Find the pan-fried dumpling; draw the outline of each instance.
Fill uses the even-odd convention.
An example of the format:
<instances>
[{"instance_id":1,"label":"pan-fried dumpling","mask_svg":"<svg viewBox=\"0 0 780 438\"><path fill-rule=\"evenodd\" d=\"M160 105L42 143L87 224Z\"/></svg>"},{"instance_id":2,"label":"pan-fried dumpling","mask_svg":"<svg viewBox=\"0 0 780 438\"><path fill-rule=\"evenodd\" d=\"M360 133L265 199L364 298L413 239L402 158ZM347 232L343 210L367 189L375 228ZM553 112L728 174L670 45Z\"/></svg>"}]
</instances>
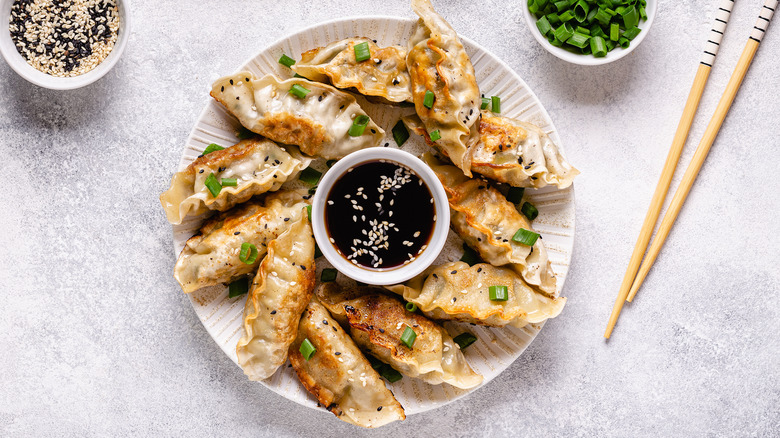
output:
<instances>
[{"instance_id":1,"label":"pan-fried dumpling","mask_svg":"<svg viewBox=\"0 0 780 438\"><path fill-rule=\"evenodd\" d=\"M517 187L540 188L549 185L554 185L561 189L570 186L574 178L580 172L569 164L546 133L534 125L511 118L498 116L488 111L481 111L482 116L479 123L479 141L469 148L471 160L471 170L491 179ZM410 130L424 137L426 143L433 147L438 145L430 141L430 137L418 116L403 116L403 121ZM448 155L441 148L437 148L444 155Z\"/></svg>"},{"instance_id":2,"label":"pan-fried dumpling","mask_svg":"<svg viewBox=\"0 0 780 438\"><path fill-rule=\"evenodd\" d=\"M251 131L281 143L297 145L303 153L330 159L337 159L358 150L379 145L385 132L370 119L362 135L353 137L348 134L355 118L359 116L368 117L356 101L355 97L329 85L296 78L281 81L271 74L257 80L250 72L240 72L220 79L213 84L211 96L225 106L227 110L237 118L242 125ZM295 84L309 91L302 99L289 92Z\"/></svg>"},{"instance_id":3,"label":"pan-fried dumpling","mask_svg":"<svg viewBox=\"0 0 780 438\"><path fill-rule=\"evenodd\" d=\"M304 387L315 396L320 404L336 415L339 419L348 423L367 428L379 427L394 421L406 419L404 410L380 377L349 336L329 314L325 308L314 299L309 303L300 320L297 336L289 350L290 361ZM299 350L301 345L307 338L316 350L307 361Z\"/></svg>"},{"instance_id":4,"label":"pan-fried dumpling","mask_svg":"<svg viewBox=\"0 0 780 438\"><path fill-rule=\"evenodd\" d=\"M402 302L386 295L358 290L344 291L335 283L324 283L317 289L317 297L337 319L348 323L352 337L358 345L405 375L418 378L430 384L440 384L444 382L463 389L473 388L482 382L483 377L472 370L458 346L444 328L421 315L408 312ZM407 326L416 332L416 338L411 349L401 342L401 337Z\"/></svg>"},{"instance_id":5,"label":"pan-fried dumpling","mask_svg":"<svg viewBox=\"0 0 780 438\"><path fill-rule=\"evenodd\" d=\"M475 142L478 136L477 125L481 100L472 63L455 31L433 8L429 0L412 0L412 9L420 18L415 31L409 42L409 51L407 59L416 111L428 132L439 131L441 138L435 142L465 174L471 177L468 147ZM432 108L424 107L425 93L431 91L435 97Z\"/></svg>"},{"instance_id":6,"label":"pan-fried dumpling","mask_svg":"<svg viewBox=\"0 0 780 438\"><path fill-rule=\"evenodd\" d=\"M224 211L248 200L255 195L278 190L285 181L295 178L300 171L306 168L312 159L302 155L295 146L287 146L281 147L272 141L258 137L241 141L236 145L200 156L186 168L174 175L169 189L159 197L170 223L179 225L185 217L202 214L212 210ZM206 188L205 181L212 173L219 182L224 178L236 178L237 186L224 186L216 197Z\"/></svg>"},{"instance_id":7,"label":"pan-fried dumpling","mask_svg":"<svg viewBox=\"0 0 780 438\"><path fill-rule=\"evenodd\" d=\"M472 170L494 180L506 183L516 187L526 187L539 188L549 185L554 185L561 189L570 186L573 180L579 173L561 154L558 148L544 131L534 125L511 118L498 116L488 111L483 111L479 125L480 141L470 148Z\"/></svg>"},{"instance_id":8,"label":"pan-fried dumpling","mask_svg":"<svg viewBox=\"0 0 780 438\"><path fill-rule=\"evenodd\" d=\"M302 54L302 59L290 68L298 74L314 81L330 83L334 86L341 89L353 88L363 95L380 97L390 102L395 103L412 100L410 80L406 65L406 48L399 46L392 46L381 48L372 40L365 38L351 38L335 42L326 46L308 51ZM364 42L368 44L371 58L360 62L356 61L354 46Z\"/></svg>"},{"instance_id":9,"label":"pan-fried dumpling","mask_svg":"<svg viewBox=\"0 0 780 438\"><path fill-rule=\"evenodd\" d=\"M291 222L299 219L301 215L306 213L302 210L309 202L305 191L291 191L283 190L268 195L263 202L251 201L208 219L201 228L198 234L188 240L178 259L174 269L174 276L186 294L203 287L231 282L256 270L266 252L266 245L284 231ZM249 243L257 246L258 258L250 265L240 261L240 251L243 243Z\"/></svg>"},{"instance_id":10,"label":"pan-fried dumpling","mask_svg":"<svg viewBox=\"0 0 780 438\"><path fill-rule=\"evenodd\" d=\"M486 180L468 178L456 167L443 164L427 153L423 159L437 175L447 193L451 211L451 226L462 239L479 253L482 259L496 266L508 265L524 278L526 282L552 298L556 292L556 280L545 248L541 239L537 239L533 246L526 246L511 239L520 228L533 231L530 222L496 189L490 186Z\"/></svg>"},{"instance_id":11,"label":"pan-fried dumpling","mask_svg":"<svg viewBox=\"0 0 780 438\"><path fill-rule=\"evenodd\" d=\"M520 328L530 323L540 323L559 314L566 303L566 297L551 298L532 289L519 275L509 268L494 266L483 262L470 267L467 263L458 261L443 264L402 284L386 287L390 290L403 296L406 301L416 304L428 317L438 320L451 320L495 327L502 327L508 324ZM508 301L490 301L489 296L489 286L507 285Z\"/></svg>"},{"instance_id":12,"label":"pan-fried dumpling","mask_svg":"<svg viewBox=\"0 0 780 438\"><path fill-rule=\"evenodd\" d=\"M251 285L244 311L244 334L237 344L236 351L239 364L250 380L262 380L271 376L287 359L288 348L295 339L301 314L312 297L315 281L314 251L315 241L306 214L304 214L277 238L268 244L267 252Z\"/></svg>"}]
</instances>

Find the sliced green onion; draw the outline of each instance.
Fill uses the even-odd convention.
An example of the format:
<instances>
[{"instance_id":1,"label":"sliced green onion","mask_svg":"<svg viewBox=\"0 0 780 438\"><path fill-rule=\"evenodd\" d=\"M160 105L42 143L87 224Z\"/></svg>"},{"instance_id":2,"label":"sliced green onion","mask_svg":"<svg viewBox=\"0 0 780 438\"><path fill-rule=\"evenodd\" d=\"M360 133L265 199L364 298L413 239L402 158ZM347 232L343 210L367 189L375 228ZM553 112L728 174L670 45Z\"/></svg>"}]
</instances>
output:
<instances>
[{"instance_id":1,"label":"sliced green onion","mask_svg":"<svg viewBox=\"0 0 780 438\"><path fill-rule=\"evenodd\" d=\"M338 272L336 269L330 268L326 268L322 270L321 278L321 282L325 283L326 282L332 282L336 280Z\"/></svg>"},{"instance_id":2,"label":"sliced green onion","mask_svg":"<svg viewBox=\"0 0 780 438\"><path fill-rule=\"evenodd\" d=\"M377 371L380 375L382 377L392 383L402 379L401 373L394 369L389 365L377 359L371 355L366 355L366 357L369 361L373 369Z\"/></svg>"},{"instance_id":3,"label":"sliced green onion","mask_svg":"<svg viewBox=\"0 0 780 438\"><path fill-rule=\"evenodd\" d=\"M556 39L562 42L566 41L573 35L574 31L573 27L568 23L563 23L555 30L554 34Z\"/></svg>"},{"instance_id":4,"label":"sliced green onion","mask_svg":"<svg viewBox=\"0 0 780 438\"><path fill-rule=\"evenodd\" d=\"M293 66L296 62L295 60L289 57L285 54L282 54L278 61L278 63L283 65L287 67L289 67Z\"/></svg>"},{"instance_id":5,"label":"sliced green onion","mask_svg":"<svg viewBox=\"0 0 780 438\"><path fill-rule=\"evenodd\" d=\"M647 20L648 17L647 16L645 7L640 7L639 10L640 18L643 20Z\"/></svg>"},{"instance_id":6,"label":"sliced green onion","mask_svg":"<svg viewBox=\"0 0 780 438\"><path fill-rule=\"evenodd\" d=\"M561 0L559 1L555 1L554 4L555 7L558 12L561 12L569 8L570 5L568 0Z\"/></svg>"},{"instance_id":7,"label":"sliced green onion","mask_svg":"<svg viewBox=\"0 0 780 438\"><path fill-rule=\"evenodd\" d=\"M408 347L408 348L412 348L417 336L415 332L412 328L407 325L402 335L401 336L400 341Z\"/></svg>"},{"instance_id":8,"label":"sliced green onion","mask_svg":"<svg viewBox=\"0 0 780 438\"><path fill-rule=\"evenodd\" d=\"M539 237L539 234L529 230L523 229L525 228L520 228L515 234L512 238L512 240L523 245L529 246L533 246L536 242Z\"/></svg>"},{"instance_id":9,"label":"sliced green onion","mask_svg":"<svg viewBox=\"0 0 780 438\"><path fill-rule=\"evenodd\" d=\"M226 186L235 187L237 186L237 179L235 178L223 178L222 177L221 182L222 187L228 187Z\"/></svg>"},{"instance_id":10,"label":"sliced green onion","mask_svg":"<svg viewBox=\"0 0 780 438\"><path fill-rule=\"evenodd\" d=\"M465 349L472 344L478 340L473 334L468 332L465 332L460 334L453 338L453 339L459 346L461 350Z\"/></svg>"},{"instance_id":11,"label":"sliced green onion","mask_svg":"<svg viewBox=\"0 0 780 438\"><path fill-rule=\"evenodd\" d=\"M565 22L574 19L574 15L572 11L570 10L566 10L566 11L560 14L559 17L561 21Z\"/></svg>"},{"instance_id":12,"label":"sliced green onion","mask_svg":"<svg viewBox=\"0 0 780 438\"><path fill-rule=\"evenodd\" d=\"M424 98L423 104L426 108L430 109L432 108L434 103L435 95L432 91L428 90L427 89Z\"/></svg>"},{"instance_id":13,"label":"sliced green onion","mask_svg":"<svg viewBox=\"0 0 780 438\"><path fill-rule=\"evenodd\" d=\"M508 287L505 285L495 285L489 287L489 299L492 301L508 301Z\"/></svg>"},{"instance_id":14,"label":"sliced green onion","mask_svg":"<svg viewBox=\"0 0 780 438\"><path fill-rule=\"evenodd\" d=\"M309 361L316 351L316 349L308 338L305 338L299 347L299 351L305 360Z\"/></svg>"},{"instance_id":15,"label":"sliced green onion","mask_svg":"<svg viewBox=\"0 0 780 438\"><path fill-rule=\"evenodd\" d=\"M522 214L526 216L529 220L533 221L538 215L539 213L537 208L533 205L528 202L524 202L521 208L521 210Z\"/></svg>"},{"instance_id":16,"label":"sliced green onion","mask_svg":"<svg viewBox=\"0 0 780 438\"><path fill-rule=\"evenodd\" d=\"M354 51L357 62L361 62L370 59L370 51L369 47L368 42L362 42L354 46Z\"/></svg>"},{"instance_id":17,"label":"sliced green onion","mask_svg":"<svg viewBox=\"0 0 780 438\"><path fill-rule=\"evenodd\" d=\"M620 34L619 24L617 23L611 23L610 28L610 40L613 41L618 41Z\"/></svg>"},{"instance_id":18,"label":"sliced green onion","mask_svg":"<svg viewBox=\"0 0 780 438\"><path fill-rule=\"evenodd\" d=\"M298 84L294 84L289 91L289 93L301 99L305 98L305 97L312 91L305 88Z\"/></svg>"},{"instance_id":19,"label":"sliced green onion","mask_svg":"<svg viewBox=\"0 0 780 438\"><path fill-rule=\"evenodd\" d=\"M629 47L630 45L630 40L622 36L621 36L618 41L618 44L624 49Z\"/></svg>"},{"instance_id":20,"label":"sliced green onion","mask_svg":"<svg viewBox=\"0 0 780 438\"><path fill-rule=\"evenodd\" d=\"M547 17L546 16L542 16L536 23L537 27L541 33L542 35L546 36L552 31L552 27Z\"/></svg>"},{"instance_id":21,"label":"sliced green onion","mask_svg":"<svg viewBox=\"0 0 780 438\"><path fill-rule=\"evenodd\" d=\"M317 184L323 174L312 167L308 167L302 171L299 178L302 182L313 186Z\"/></svg>"},{"instance_id":22,"label":"sliced green onion","mask_svg":"<svg viewBox=\"0 0 780 438\"><path fill-rule=\"evenodd\" d=\"M240 261L246 264L250 265L254 263L257 259L259 254L257 247L253 244L247 242L243 242L240 250L239 257Z\"/></svg>"},{"instance_id":23,"label":"sliced green onion","mask_svg":"<svg viewBox=\"0 0 780 438\"><path fill-rule=\"evenodd\" d=\"M591 49L593 56L597 58L604 57L607 55L607 49L604 38L600 36L595 36L591 38L590 43Z\"/></svg>"},{"instance_id":24,"label":"sliced green onion","mask_svg":"<svg viewBox=\"0 0 780 438\"><path fill-rule=\"evenodd\" d=\"M431 141L434 142L440 139L441 139L440 131L438 130L432 131L429 135Z\"/></svg>"},{"instance_id":25,"label":"sliced green onion","mask_svg":"<svg viewBox=\"0 0 780 438\"><path fill-rule=\"evenodd\" d=\"M581 23L586 20L590 9L588 3L584 0L579 0L574 6L573 11L574 9L574 15L576 20Z\"/></svg>"},{"instance_id":26,"label":"sliced green onion","mask_svg":"<svg viewBox=\"0 0 780 438\"><path fill-rule=\"evenodd\" d=\"M507 200L515 204L520 203L524 194L524 188L520 187L510 187L510 188L507 194Z\"/></svg>"},{"instance_id":27,"label":"sliced green onion","mask_svg":"<svg viewBox=\"0 0 780 438\"><path fill-rule=\"evenodd\" d=\"M491 102L491 99L483 97L481 99L482 101L480 109L482 110L486 109L490 106Z\"/></svg>"},{"instance_id":28,"label":"sliced green onion","mask_svg":"<svg viewBox=\"0 0 780 438\"><path fill-rule=\"evenodd\" d=\"M209 173L211 174L205 179L204 184L212 195L213 197L217 197L221 191L222 186L217 179L213 173Z\"/></svg>"},{"instance_id":29,"label":"sliced green onion","mask_svg":"<svg viewBox=\"0 0 780 438\"><path fill-rule=\"evenodd\" d=\"M323 255L317 244L315 242L315 250L314 257L315 259L320 257Z\"/></svg>"},{"instance_id":30,"label":"sliced green onion","mask_svg":"<svg viewBox=\"0 0 780 438\"><path fill-rule=\"evenodd\" d=\"M307 205L306 207L307 213L308 221L311 222L311 215L312 207L311 205Z\"/></svg>"},{"instance_id":31,"label":"sliced green onion","mask_svg":"<svg viewBox=\"0 0 780 438\"><path fill-rule=\"evenodd\" d=\"M416 304L411 302L407 302L405 306L405 309L410 312L415 312L417 309L418 308Z\"/></svg>"},{"instance_id":32,"label":"sliced green onion","mask_svg":"<svg viewBox=\"0 0 780 438\"><path fill-rule=\"evenodd\" d=\"M492 112L497 114L501 112L501 101L499 96L492 96L491 99L491 110Z\"/></svg>"},{"instance_id":33,"label":"sliced green onion","mask_svg":"<svg viewBox=\"0 0 780 438\"><path fill-rule=\"evenodd\" d=\"M559 18L558 14L553 12L546 15L546 17L549 22L551 26L556 25L561 22L560 18Z\"/></svg>"},{"instance_id":34,"label":"sliced green onion","mask_svg":"<svg viewBox=\"0 0 780 438\"><path fill-rule=\"evenodd\" d=\"M610 40L606 40L605 42L607 49L608 52L612 50L616 47L617 43L614 41Z\"/></svg>"},{"instance_id":35,"label":"sliced green onion","mask_svg":"<svg viewBox=\"0 0 780 438\"><path fill-rule=\"evenodd\" d=\"M214 143L210 143L205 149L200 156L204 156L216 151L222 150L226 149Z\"/></svg>"},{"instance_id":36,"label":"sliced green onion","mask_svg":"<svg viewBox=\"0 0 780 438\"><path fill-rule=\"evenodd\" d=\"M638 26L639 20L639 14L636 8L632 5L631 7L627 8L625 12L621 15L623 19L624 27L627 29Z\"/></svg>"},{"instance_id":37,"label":"sliced green onion","mask_svg":"<svg viewBox=\"0 0 780 438\"><path fill-rule=\"evenodd\" d=\"M577 26L576 30L574 31L585 35L590 35L590 30L586 28L581 26Z\"/></svg>"},{"instance_id":38,"label":"sliced green onion","mask_svg":"<svg viewBox=\"0 0 780 438\"><path fill-rule=\"evenodd\" d=\"M634 39L641 31L642 30L637 27L631 27L633 28L628 28L623 34L622 36L629 40L629 41Z\"/></svg>"},{"instance_id":39,"label":"sliced green onion","mask_svg":"<svg viewBox=\"0 0 780 438\"><path fill-rule=\"evenodd\" d=\"M572 36L567 42L569 44L576 47L581 48L585 47L588 43L590 36L581 34L576 32Z\"/></svg>"},{"instance_id":40,"label":"sliced green onion","mask_svg":"<svg viewBox=\"0 0 780 438\"><path fill-rule=\"evenodd\" d=\"M602 26L608 26L612 18L612 15L611 15L603 9L600 8L594 17L595 20L599 22Z\"/></svg>"},{"instance_id":41,"label":"sliced green onion","mask_svg":"<svg viewBox=\"0 0 780 438\"><path fill-rule=\"evenodd\" d=\"M254 137L256 134L242 126L238 129L238 130L236 134L237 138L241 140L242 140Z\"/></svg>"},{"instance_id":42,"label":"sliced green onion","mask_svg":"<svg viewBox=\"0 0 780 438\"><path fill-rule=\"evenodd\" d=\"M392 129L392 133L394 140L399 147L403 145L408 139L410 135L406 127L403 122L399 120Z\"/></svg>"},{"instance_id":43,"label":"sliced green onion","mask_svg":"<svg viewBox=\"0 0 780 438\"><path fill-rule=\"evenodd\" d=\"M353 121L353 123L348 132L348 135L352 137L357 137L362 136L367 126L370 121L369 117L365 115L358 115Z\"/></svg>"},{"instance_id":44,"label":"sliced green onion","mask_svg":"<svg viewBox=\"0 0 780 438\"><path fill-rule=\"evenodd\" d=\"M467 263L470 267L478 263L481 263L482 261L480 257L476 251L464 243L463 246L464 253L460 259L460 261Z\"/></svg>"},{"instance_id":45,"label":"sliced green onion","mask_svg":"<svg viewBox=\"0 0 780 438\"><path fill-rule=\"evenodd\" d=\"M607 37L607 34L603 31L601 27L597 25L593 25L595 26L592 26L590 36L592 37L599 36L603 37Z\"/></svg>"},{"instance_id":46,"label":"sliced green onion","mask_svg":"<svg viewBox=\"0 0 780 438\"><path fill-rule=\"evenodd\" d=\"M249 288L249 281L248 277L244 277L229 284L228 288L229 290L228 294L229 298L233 298L247 293Z\"/></svg>"}]
</instances>

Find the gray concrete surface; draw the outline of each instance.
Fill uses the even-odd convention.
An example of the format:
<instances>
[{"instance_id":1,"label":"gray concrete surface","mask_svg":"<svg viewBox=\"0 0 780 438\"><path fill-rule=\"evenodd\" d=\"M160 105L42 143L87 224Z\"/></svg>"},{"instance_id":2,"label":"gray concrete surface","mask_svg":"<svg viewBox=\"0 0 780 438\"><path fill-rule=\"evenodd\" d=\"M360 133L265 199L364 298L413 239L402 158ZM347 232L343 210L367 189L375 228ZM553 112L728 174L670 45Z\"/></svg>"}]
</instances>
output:
<instances>
[{"instance_id":1,"label":"gray concrete surface","mask_svg":"<svg viewBox=\"0 0 780 438\"><path fill-rule=\"evenodd\" d=\"M167 186L189 131L206 100L211 78L231 71L271 41L320 21L363 13L412 17L406 1L134 1L131 9L136 24L124 57L107 77L87 88L70 92L47 91L26 83L0 61L0 170L3 201L0 222L0 436L466 436L780 436L779 261L780 205L778 121L780 23L770 29L668 243L634 304L627 307L611 341L601 336L689 89L717 0L663 1L652 33L632 55L609 66L588 68L569 65L550 56L533 40L518 8L524 2L441 0L434 2L455 28L497 54L525 79L547 107L560 132L570 159L583 173L576 181L577 229L574 259L564 293L570 300L562 316L549 323L527 352L497 379L463 400L376 431L364 432L286 400L247 379L211 340L171 276L174 260L170 231L157 197ZM762 1L738 2L682 160L688 162L740 54Z\"/></svg>"}]
</instances>

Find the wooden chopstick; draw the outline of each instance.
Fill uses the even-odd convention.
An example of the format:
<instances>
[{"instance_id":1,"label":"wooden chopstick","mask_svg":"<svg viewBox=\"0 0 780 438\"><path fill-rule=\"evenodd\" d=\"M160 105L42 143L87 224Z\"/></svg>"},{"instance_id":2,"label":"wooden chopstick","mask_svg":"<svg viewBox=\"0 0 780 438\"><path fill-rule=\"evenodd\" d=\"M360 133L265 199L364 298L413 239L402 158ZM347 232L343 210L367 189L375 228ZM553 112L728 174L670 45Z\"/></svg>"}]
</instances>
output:
<instances>
[{"instance_id":1,"label":"wooden chopstick","mask_svg":"<svg viewBox=\"0 0 780 438\"><path fill-rule=\"evenodd\" d=\"M659 216L677 166L712 67L714 64L735 0L721 0L719 7L709 34L697 72L669 151L660 177L626 271L604 336L609 339L625 302L629 295L629 291L639 268L644 254Z\"/></svg>"},{"instance_id":2,"label":"wooden chopstick","mask_svg":"<svg viewBox=\"0 0 780 438\"><path fill-rule=\"evenodd\" d=\"M743 52L720 100L713 116L694 155L691 163L686 171L678 188L663 219L656 235L632 285L628 299L633 299L642 284L659 253L679 213L728 112L748 70L778 4L778 0L766 0L759 17Z\"/></svg>"}]
</instances>

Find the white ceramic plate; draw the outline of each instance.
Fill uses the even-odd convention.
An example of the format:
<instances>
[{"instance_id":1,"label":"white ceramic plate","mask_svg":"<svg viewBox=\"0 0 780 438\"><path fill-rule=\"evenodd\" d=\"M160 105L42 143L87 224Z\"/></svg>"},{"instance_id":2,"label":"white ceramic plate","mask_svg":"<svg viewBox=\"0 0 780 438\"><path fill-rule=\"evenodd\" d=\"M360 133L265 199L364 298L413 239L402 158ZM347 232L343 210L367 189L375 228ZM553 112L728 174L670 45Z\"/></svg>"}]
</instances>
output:
<instances>
[{"instance_id":1,"label":"white ceramic plate","mask_svg":"<svg viewBox=\"0 0 780 438\"><path fill-rule=\"evenodd\" d=\"M269 46L239 69L251 71L258 76L271 72L282 78L292 77L292 71L276 62L282 53L299 60L302 52L348 37L363 36L377 40L380 46L406 43L415 23L412 19L381 17L362 17L326 22L298 32ZM539 100L524 82L503 62L470 40L463 38L464 45L472 60L481 92L487 96L498 95L502 100L502 114L534 123L550 135L553 141L561 145L553 124ZM565 281L572 253L575 216L573 186L561 191L550 187L538 190L526 190L526 196L541 212L533 225L542 235L561 289ZM446 323L445 327L453 336L468 330L480 339L463 352L471 366L484 376L484 384L496 377L520 356L541 329L541 325L531 325L521 329L509 327L501 329ZM228 298L226 286L203 288L190 295L193 307L209 333L231 359L237 363L235 347L242 334L241 322L246 296ZM215 101L210 99L189 136L179 167L183 169L211 143L227 146L238 142L235 134L240 124ZM442 406L475 390L463 390L447 385L430 385L416 379L406 377L389 386L409 415ZM285 365L275 375L261 383L281 396L317 410L316 401L301 385L292 369ZM414 108L401 108L369 103L359 95L358 100L366 111L387 133L386 143L395 148L391 129L401 116L414 112ZM177 256L190 236L195 234L203 218L195 217L174 228L174 246ZM447 244L435 264L459 259L462 254L462 241L450 231ZM417 155L428 149L420 138L413 134L402 148ZM317 260L318 274L329 264L322 256ZM321 159L314 166L324 170L324 164Z\"/></svg>"}]
</instances>

